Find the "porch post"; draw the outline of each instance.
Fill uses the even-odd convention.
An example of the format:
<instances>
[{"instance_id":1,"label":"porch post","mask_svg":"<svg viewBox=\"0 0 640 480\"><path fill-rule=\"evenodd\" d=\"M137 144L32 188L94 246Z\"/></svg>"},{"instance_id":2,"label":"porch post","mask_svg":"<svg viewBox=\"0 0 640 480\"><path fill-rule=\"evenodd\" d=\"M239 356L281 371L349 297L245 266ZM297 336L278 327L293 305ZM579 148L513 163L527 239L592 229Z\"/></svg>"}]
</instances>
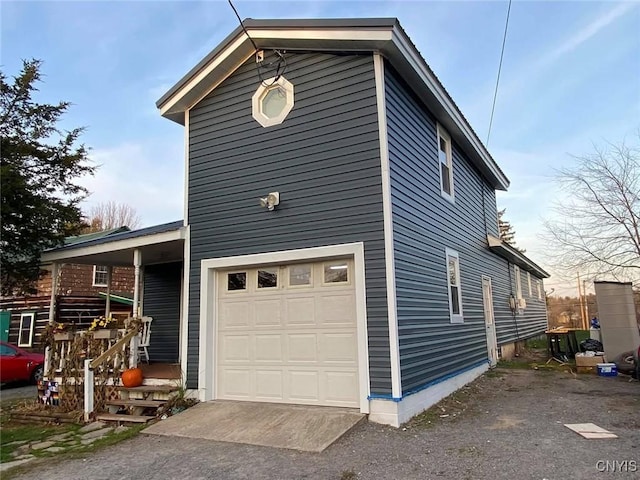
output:
<instances>
[{"instance_id":1,"label":"porch post","mask_svg":"<svg viewBox=\"0 0 640 480\"><path fill-rule=\"evenodd\" d=\"M59 266L57 262L53 262L52 266L51 277L51 290L49 310L49 324L53 324L55 320L56 295L58 288L58 280ZM52 352L51 354L51 347L47 346L45 349L44 370L44 374L47 375L50 369Z\"/></svg>"},{"instance_id":2,"label":"porch post","mask_svg":"<svg viewBox=\"0 0 640 480\"><path fill-rule=\"evenodd\" d=\"M139 314L140 282L141 249L134 249L134 288L133 311L133 316L138 318Z\"/></svg>"},{"instance_id":3,"label":"porch post","mask_svg":"<svg viewBox=\"0 0 640 480\"><path fill-rule=\"evenodd\" d=\"M52 324L55 319L55 310L56 296L58 288L58 274L59 270L57 261L52 264L51 279L51 291L49 311L49 323Z\"/></svg>"},{"instance_id":4,"label":"porch post","mask_svg":"<svg viewBox=\"0 0 640 480\"><path fill-rule=\"evenodd\" d=\"M110 316L111 310L110 293L111 295L111 283L113 267L111 266L107 266L107 289L106 294L105 315L106 319Z\"/></svg>"}]
</instances>

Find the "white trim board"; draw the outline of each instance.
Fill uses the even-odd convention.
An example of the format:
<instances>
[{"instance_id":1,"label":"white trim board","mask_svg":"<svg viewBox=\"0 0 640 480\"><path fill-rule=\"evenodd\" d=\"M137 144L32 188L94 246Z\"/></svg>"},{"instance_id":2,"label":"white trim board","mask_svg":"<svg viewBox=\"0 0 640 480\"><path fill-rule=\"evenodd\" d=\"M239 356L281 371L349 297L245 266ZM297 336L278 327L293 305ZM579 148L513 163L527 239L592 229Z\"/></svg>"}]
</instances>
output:
<instances>
[{"instance_id":1,"label":"white trim board","mask_svg":"<svg viewBox=\"0 0 640 480\"><path fill-rule=\"evenodd\" d=\"M384 58L378 53L373 54L376 91L379 133L381 168L385 255L385 263L387 298L387 310L389 334L392 396L399 399L402 395L397 314L396 295L393 226L390 179L390 171L388 149L388 141L386 117L386 98L384 72Z\"/></svg>"},{"instance_id":2,"label":"white trim board","mask_svg":"<svg viewBox=\"0 0 640 480\"><path fill-rule=\"evenodd\" d=\"M185 233L184 228L180 228L175 230L126 239L102 243L95 245L59 251L47 252L43 253L41 259L41 263L48 263L63 260L70 260L74 258L124 250L184 239Z\"/></svg>"},{"instance_id":3,"label":"white trim board","mask_svg":"<svg viewBox=\"0 0 640 480\"><path fill-rule=\"evenodd\" d=\"M190 271L190 226L185 226L185 239L184 244L182 289L181 292L180 318L179 359L181 366L183 384L186 383L187 365L189 314Z\"/></svg>"},{"instance_id":4,"label":"white trim board","mask_svg":"<svg viewBox=\"0 0 640 480\"><path fill-rule=\"evenodd\" d=\"M215 349L217 325L217 289L216 280L218 271L226 268L291 262L302 260L321 260L325 258L350 256L354 261L354 279L355 285L358 352L358 364L360 407L361 413L369 413L370 378L369 373L365 272L364 261L364 243L354 243L245 255L201 260L199 361L198 376L199 396L202 401L217 399L216 384L216 353Z\"/></svg>"},{"instance_id":5,"label":"white trim board","mask_svg":"<svg viewBox=\"0 0 640 480\"><path fill-rule=\"evenodd\" d=\"M445 380L432 385L415 393L404 396L401 401L374 398L370 400L370 406L369 421L398 427L409 420L414 416L422 412L465 385L473 381L489 368L488 363L484 363Z\"/></svg>"}]
</instances>

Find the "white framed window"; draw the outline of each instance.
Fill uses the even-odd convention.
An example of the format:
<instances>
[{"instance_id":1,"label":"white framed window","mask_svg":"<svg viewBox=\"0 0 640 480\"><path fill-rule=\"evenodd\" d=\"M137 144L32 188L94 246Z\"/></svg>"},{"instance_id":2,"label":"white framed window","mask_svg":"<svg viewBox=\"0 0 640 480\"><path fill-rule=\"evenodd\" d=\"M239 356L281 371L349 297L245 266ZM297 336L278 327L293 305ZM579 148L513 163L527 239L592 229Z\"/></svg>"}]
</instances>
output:
<instances>
[{"instance_id":1,"label":"white framed window","mask_svg":"<svg viewBox=\"0 0 640 480\"><path fill-rule=\"evenodd\" d=\"M252 117L265 128L282 123L294 106L294 88L292 84L282 76L270 78L262 82L252 97Z\"/></svg>"},{"instance_id":2,"label":"white framed window","mask_svg":"<svg viewBox=\"0 0 640 480\"><path fill-rule=\"evenodd\" d=\"M32 347L34 329L35 319L35 313L22 313L20 319L20 324L18 340L18 347Z\"/></svg>"},{"instance_id":3,"label":"white framed window","mask_svg":"<svg viewBox=\"0 0 640 480\"><path fill-rule=\"evenodd\" d=\"M516 265L514 265L514 269L515 289L515 295L518 300L522 299L523 298L522 293L522 289L521 274L520 267Z\"/></svg>"},{"instance_id":4,"label":"white framed window","mask_svg":"<svg viewBox=\"0 0 640 480\"><path fill-rule=\"evenodd\" d=\"M450 323L463 323L464 321L463 317L461 287L459 261L459 256L457 252L448 248L445 250L446 256L447 279L450 319Z\"/></svg>"},{"instance_id":5,"label":"white framed window","mask_svg":"<svg viewBox=\"0 0 640 480\"><path fill-rule=\"evenodd\" d=\"M299 264L295 265L291 265L288 267L289 279L289 287L304 287L311 286L313 282L313 269L311 264Z\"/></svg>"},{"instance_id":6,"label":"white framed window","mask_svg":"<svg viewBox=\"0 0 640 480\"><path fill-rule=\"evenodd\" d=\"M532 287L532 283L531 276L530 272L527 272L527 276L528 292L529 297L531 297L533 296Z\"/></svg>"},{"instance_id":7,"label":"white framed window","mask_svg":"<svg viewBox=\"0 0 640 480\"><path fill-rule=\"evenodd\" d=\"M344 261L338 261L334 262L324 263L323 268L323 284L348 283L349 281L349 264L346 260Z\"/></svg>"},{"instance_id":8,"label":"white framed window","mask_svg":"<svg viewBox=\"0 0 640 480\"><path fill-rule=\"evenodd\" d=\"M103 265L94 265L93 270L93 287L107 287L108 277L108 267Z\"/></svg>"},{"instance_id":9,"label":"white framed window","mask_svg":"<svg viewBox=\"0 0 640 480\"><path fill-rule=\"evenodd\" d=\"M272 289L278 287L278 279L279 267L274 267L272 268L268 268L258 269L257 274L257 289Z\"/></svg>"},{"instance_id":10,"label":"white framed window","mask_svg":"<svg viewBox=\"0 0 640 480\"><path fill-rule=\"evenodd\" d=\"M541 280L536 280L536 284L537 296L539 300L543 300L543 293L542 284Z\"/></svg>"},{"instance_id":11,"label":"white framed window","mask_svg":"<svg viewBox=\"0 0 640 480\"><path fill-rule=\"evenodd\" d=\"M247 272L228 272L227 275L227 291L243 291L247 289Z\"/></svg>"},{"instance_id":12,"label":"white framed window","mask_svg":"<svg viewBox=\"0 0 640 480\"><path fill-rule=\"evenodd\" d=\"M451 139L447 132L439 125L438 124L437 128L438 154L441 192L442 196L453 202L454 200L454 188L453 169L452 154Z\"/></svg>"}]
</instances>

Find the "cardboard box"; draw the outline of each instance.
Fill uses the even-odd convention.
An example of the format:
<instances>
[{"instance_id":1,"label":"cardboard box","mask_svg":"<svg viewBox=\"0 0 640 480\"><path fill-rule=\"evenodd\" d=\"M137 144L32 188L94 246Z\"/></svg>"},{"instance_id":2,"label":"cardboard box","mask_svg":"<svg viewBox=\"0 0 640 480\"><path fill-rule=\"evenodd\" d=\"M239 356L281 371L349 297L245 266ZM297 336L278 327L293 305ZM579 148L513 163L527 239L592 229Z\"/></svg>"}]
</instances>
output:
<instances>
[{"instance_id":1,"label":"cardboard box","mask_svg":"<svg viewBox=\"0 0 640 480\"><path fill-rule=\"evenodd\" d=\"M579 367L596 367L597 364L606 363L606 359L604 354L591 356L587 356L579 354L576 354L575 358L576 366Z\"/></svg>"}]
</instances>

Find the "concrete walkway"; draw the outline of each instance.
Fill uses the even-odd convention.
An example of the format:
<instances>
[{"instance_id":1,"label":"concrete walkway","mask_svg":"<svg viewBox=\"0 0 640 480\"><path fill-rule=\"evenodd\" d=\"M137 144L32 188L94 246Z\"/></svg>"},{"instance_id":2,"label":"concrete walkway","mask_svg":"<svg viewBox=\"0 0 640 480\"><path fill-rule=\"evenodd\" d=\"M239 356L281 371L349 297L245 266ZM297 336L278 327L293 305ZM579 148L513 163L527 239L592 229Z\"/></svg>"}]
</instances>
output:
<instances>
[{"instance_id":1,"label":"concrete walkway","mask_svg":"<svg viewBox=\"0 0 640 480\"><path fill-rule=\"evenodd\" d=\"M311 452L321 452L361 421L365 416L352 409L245 402L213 401L199 404L177 415L157 423L146 429L143 433L159 435L206 439L219 441L290 449Z\"/></svg>"}]
</instances>

